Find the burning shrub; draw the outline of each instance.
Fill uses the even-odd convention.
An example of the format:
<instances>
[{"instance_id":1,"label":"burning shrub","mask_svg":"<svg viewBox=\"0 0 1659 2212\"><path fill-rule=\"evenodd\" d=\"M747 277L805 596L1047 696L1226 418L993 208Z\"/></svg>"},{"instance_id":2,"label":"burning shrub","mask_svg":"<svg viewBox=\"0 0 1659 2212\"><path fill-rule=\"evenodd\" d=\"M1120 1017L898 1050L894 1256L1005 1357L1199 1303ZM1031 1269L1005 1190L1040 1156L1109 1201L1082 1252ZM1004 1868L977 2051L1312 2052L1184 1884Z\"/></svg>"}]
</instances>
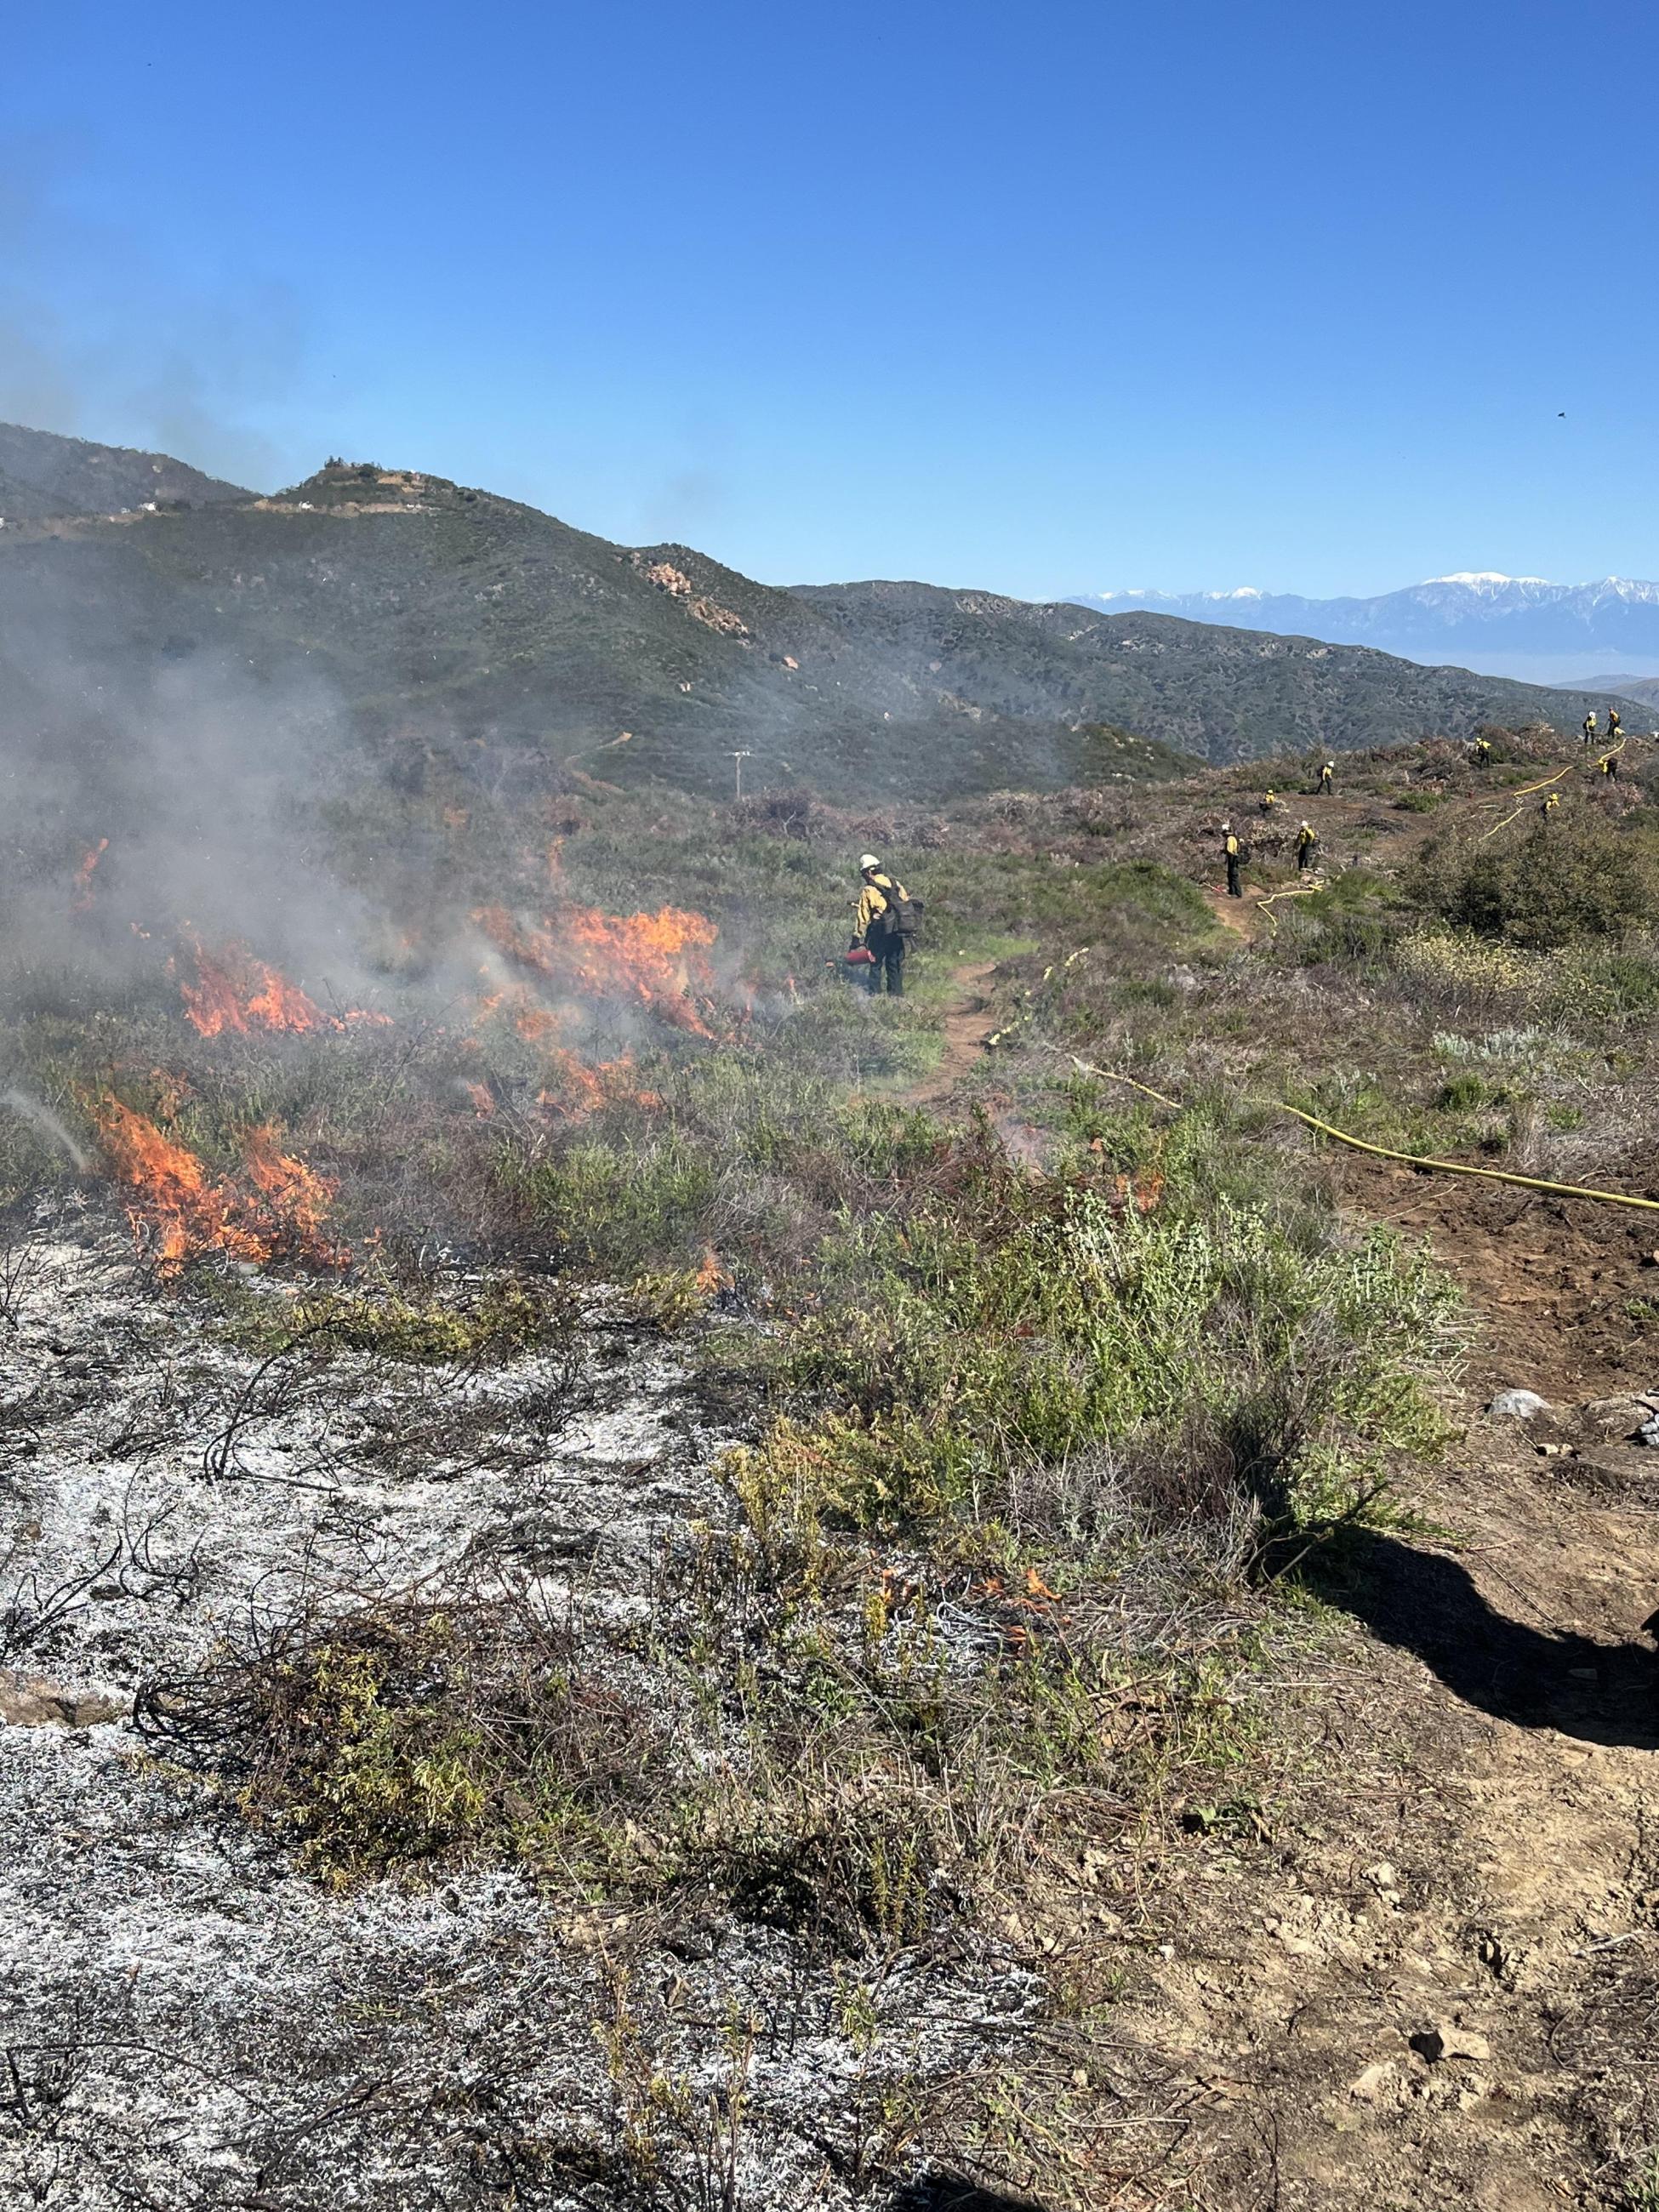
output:
<instances>
[{"instance_id":1,"label":"burning shrub","mask_svg":"<svg viewBox=\"0 0 1659 2212\"><path fill-rule=\"evenodd\" d=\"M188 1020L201 1036L211 1038L228 1030L245 1035L253 1030L306 1031L321 1027L325 1017L307 994L264 963L256 961L241 947L234 948L225 959L215 960L198 944L193 949L197 975L195 983L180 981Z\"/></svg>"},{"instance_id":2,"label":"burning shrub","mask_svg":"<svg viewBox=\"0 0 1659 2212\"><path fill-rule=\"evenodd\" d=\"M697 1002L711 996L714 981L705 955L718 934L716 926L700 915L665 907L655 913L619 916L568 905L536 925L515 917L499 906L480 908L472 918L491 943L511 961L573 994L647 1009L675 1025L704 1036L710 1032Z\"/></svg>"},{"instance_id":3,"label":"burning shrub","mask_svg":"<svg viewBox=\"0 0 1659 2212\"><path fill-rule=\"evenodd\" d=\"M267 963L255 957L244 945L232 945L216 957L197 942L191 948L196 969L195 982L179 982L188 1019L199 1036L210 1039L225 1033L303 1033L322 1030L341 1031L356 1023L386 1024L390 1017L355 1009L340 1015L325 1014L303 989Z\"/></svg>"},{"instance_id":4,"label":"burning shrub","mask_svg":"<svg viewBox=\"0 0 1659 2212\"><path fill-rule=\"evenodd\" d=\"M174 1276L193 1258L215 1255L258 1263L283 1259L331 1267L343 1264L344 1254L328 1242L324 1231L337 1185L276 1148L278 1132L268 1124L247 1131L240 1170L225 1182L214 1182L198 1153L112 1096L94 1103L94 1117L114 1176L126 1189L128 1212L139 1251L155 1262L163 1277Z\"/></svg>"}]
</instances>

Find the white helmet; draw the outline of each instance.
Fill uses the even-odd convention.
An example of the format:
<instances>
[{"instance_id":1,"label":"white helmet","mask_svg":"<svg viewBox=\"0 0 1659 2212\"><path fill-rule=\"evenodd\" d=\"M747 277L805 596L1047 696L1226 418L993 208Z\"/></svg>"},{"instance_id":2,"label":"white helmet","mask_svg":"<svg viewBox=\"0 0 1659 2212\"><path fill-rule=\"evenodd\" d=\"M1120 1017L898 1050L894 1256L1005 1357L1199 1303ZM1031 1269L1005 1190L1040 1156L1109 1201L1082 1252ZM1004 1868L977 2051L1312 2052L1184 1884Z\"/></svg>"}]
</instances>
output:
<instances>
[{"instance_id":1,"label":"white helmet","mask_svg":"<svg viewBox=\"0 0 1659 2212\"><path fill-rule=\"evenodd\" d=\"M860 872L879 869L880 864L878 856L870 853L866 853L860 857L859 864Z\"/></svg>"}]
</instances>

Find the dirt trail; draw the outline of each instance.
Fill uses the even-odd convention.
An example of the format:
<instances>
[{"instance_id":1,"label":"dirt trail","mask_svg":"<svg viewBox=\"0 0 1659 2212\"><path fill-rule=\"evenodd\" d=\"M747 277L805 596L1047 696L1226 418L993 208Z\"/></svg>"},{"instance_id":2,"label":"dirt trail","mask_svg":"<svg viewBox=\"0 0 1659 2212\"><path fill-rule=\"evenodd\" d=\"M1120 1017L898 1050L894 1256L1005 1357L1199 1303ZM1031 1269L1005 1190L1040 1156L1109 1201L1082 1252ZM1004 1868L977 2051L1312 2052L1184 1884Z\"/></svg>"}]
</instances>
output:
<instances>
[{"instance_id":1,"label":"dirt trail","mask_svg":"<svg viewBox=\"0 0 1659 2212\"><path fill-rule=\"evenodd\" d=\"M1346 1209L1425 1237L1464 1290L1479 1332L1463 1377L1449 1392L1466 1432L1425 1492L1422 1514L1444 1534L1365 1535L1318 1565L1313 1585L1331 1609L1298 1699L1306 1740L1255 1833L1225 1823L1194 1840L1146 1978L1113 2014L1124 2045L1158 2057L1182 2134L1136 2205L1287 2212L1558 2211L1564 2204L1629 2212L1659 2148L1659 1666L1646 1623L1659 1605L1659 1453L1632 1441L1659 1372L1626 1309L1659 1289L1645 1218L1342 1156L1332 1161ZM1345 826L1375 833L1367 856L1394 866L1459 814L1502 815L1485 794L1395 823L1364 800L1327 802L1320 825L1334 860ZM937 1100L973 1065L992 1026L983 963L961 968L941 1066L911 1096ZM1235 902L1217 885L1203 894L1221 925L1248 942L1272 928L1260 890ZM1506 1386L1538 1390L1551 1409L1527 1423L1482 1409Z\"/></svg>"},{"instance_id":2,"label":"dirt trail","mask_svg":"<svg viewBox=\"0 0 1659 2212\"><path fill-rule=\"evenodd\" d=\"M1201 887L1201 894L1207 907L1221 926L1248 941L1254 940L1261 923L1260 903L1266 894L1260 887L1248 887L1241 898L1234 899L1223 889L1207 885Z\"/></svg>"},{"instance_id":3,"label":"dirt trail","mask_svg":"<svg viewBox=\"0 0 1659 2212\"><path fill-rule=\"evenodd\" d=\"M1341 1658L1310 1686L1313 1790L1286 1789L1287 1829L1261 1850L1198 1853L1172 1951L1133 2007L1134 2028L1205 2091L1210 2106L1180 2162L1188 2193L1155 2201L1297 2212L1403 2212L1457 2204L1497 2212L1659 2203L1659 1666L1648 1623L1659 1606L1659 1453L1632 1440L1659 1382L1659 1340L1646 1346L1631 1306L1659 1294L1655 1232L1644 1217L1340 1156L1332 1162L1347 1211L1424 1237L1463 1289L1480 1331L1455 1401L1467 1434L1424 1497L1423 1513L1446 1537L1370 1535L1319 1567L1316 1588L1353 1626ZM1364 800L1308 805L1334 859L1349 829L1375 831L1365 856L1393 866L1459 816L1504 814L1496 792L1391 822ZM1222 925L1249 941L1272 926L1259 897L1235 902L1217 885L1203 894ZM1482 1408L1509 1386L1539 1391L1551 1407L1529 1422L1487 1415Z\"/></svg>"},{"instance_id":4,"label":"dirt trail","mask_svg":"<svg viewBox=\"0 0 1659 2212\"><path fill-rule=\"evenodd\" d=\"M1651 1235L1638 1218L1355 1160L1337 1170L1352 1212L1423 1235L1464 1289L1480 1331L1455 1402L1468 1426L1447 1467L1431 1476L1420 1510L1446 1535L1365 1536L1315 1569L1314 1589L1352 1625L1309 1686L1310 1790L1288 1775L1281 1829L1254 1856L1217 1850L1195 1869L1170 1955L1133 2008L1134 2027L1213 2100L1194 2136L1191 2201L1221 2211L1265 2204L1289 2212L1416 2212L1429 2205L1522 2212L1571 2205L1634 2212L1659 2161L1659 1669L1650 1624L1659 1604L1659 1453L1633 1441L1659 1372L1624 1309L1652 1280ZM1508 1387L1536 1389L1550 1407L1528 1422L1486 1414L1485 1405Z\"/></svg>"},{"instance_id":5,"label":"dirt trail","mask_svg":"<svg viewBox=\"0 0 1659 2212\"><path fill-rule=\"evenodd\" d=\"M1375 1536L1329 1572L1324 1594L1360 1624L1347 1653L1317 1686L1318 1763L1326 1778L1254 1860L1198 1866L1170 1957L1135 2008L1138 2027L1223 2100L1201 2134L1204 2205L1273 2204L1285 2212L1402 2212L1457 2204L1518 2212L1545 2207L1636 2204L1612 2161L1620 2150L1659 2141L1659 2071L1651 2062L1651 2023L1659 1998L1659 1852L1653 1817L1659 1736L1652 1653L1641 1626L1659 1593L1659 1500L1586 1492L1579 1460L1540 1455L1572 1434L1610 1466L1638 1455L1575 1412L1539 1433L1520 1424L1478 1420L1430 1507L1457 1531L1457 1549Z\"/></svg>"},{"instance_id":6,"label":"dirt trail","mask_svg":"<svg viewBox=\"0 0 1659 2212\"><path fill-rule=\"evenodd\" d=\"M945 1097L976 1064L996 1024L990 997L990 985L995 971L996 962L987 959L957 963L951 973L958 994L945 1015L942 1028L945 1048L936 1067L903 1094L908 1103L928 1104Z\"/></svg>"}]
</instances>

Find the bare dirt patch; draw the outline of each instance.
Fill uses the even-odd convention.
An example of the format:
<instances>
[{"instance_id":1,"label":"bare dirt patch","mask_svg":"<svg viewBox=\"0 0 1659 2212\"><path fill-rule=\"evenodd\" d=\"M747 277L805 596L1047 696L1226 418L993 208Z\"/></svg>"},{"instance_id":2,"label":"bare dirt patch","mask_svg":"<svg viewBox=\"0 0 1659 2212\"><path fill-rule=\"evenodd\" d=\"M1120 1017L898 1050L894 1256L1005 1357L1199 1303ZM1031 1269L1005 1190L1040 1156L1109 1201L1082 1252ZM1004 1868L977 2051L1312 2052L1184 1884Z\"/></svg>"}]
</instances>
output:
<instances>
[{"instance_id":1,"label":"bare dirt patch","mask_svg":"<svg viewBox=\"0 0 1659 2212\"><path fill-rule=\"evenodd\" d=\"M989 989L997 968L994 961L982 960L957 964L951 973L957 996L942 1021L943 1049L939 1060L929 1075L905 1092L909 1103L933 1105L947 1097L978 1063L996 1024Z\"/></svg>"}]
</instances>

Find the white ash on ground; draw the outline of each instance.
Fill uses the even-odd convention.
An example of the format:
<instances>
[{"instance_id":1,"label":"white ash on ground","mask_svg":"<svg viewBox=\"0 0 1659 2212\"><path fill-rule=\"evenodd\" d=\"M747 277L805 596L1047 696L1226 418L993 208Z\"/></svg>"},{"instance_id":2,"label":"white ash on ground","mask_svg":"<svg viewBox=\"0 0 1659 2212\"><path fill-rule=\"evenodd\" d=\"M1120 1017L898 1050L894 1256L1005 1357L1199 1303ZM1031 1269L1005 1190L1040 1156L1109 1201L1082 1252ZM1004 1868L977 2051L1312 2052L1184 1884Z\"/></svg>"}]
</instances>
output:
<instances>
[{"instance_id":1,"label":"white ash on ground","mask_svg":"<svg viewBox=\"0 0 1659 2212\"><path fill-rule=\"evenodd\" d=\"M82 2212L314 2212L346 2204L387 2212L490 2206L836 2204L903 2173L908 2131L928 2089L984 2065L1037 2006L1033 1980L965 1939L886 1970L816 1956L792 1935L703 1907L690 1926L605 1907L572 1916L517 1872L475 1868L422 1885L317 1880L228 1799L157 1756L129 1717L145 1680L204 1662L240 1620L303 1602L362 1604L466 1570L535 1586L545 1605L629 1621L648 1608L652 1563L673 1529L722 1510L713 1465L724 1443L690 1395L684 1357L602 1306L573 1324L569 1342L473 1373L342 1357L322 1378L234 1347L185 1294L157 1290L105 1222L67 1214L44 1227L0 1346L0 1468L9 1522L0 1658L37 1697L0 1735L0 2021L9 2071L0 2087L0 2201Z\"/></svg>"}]
</instances>

